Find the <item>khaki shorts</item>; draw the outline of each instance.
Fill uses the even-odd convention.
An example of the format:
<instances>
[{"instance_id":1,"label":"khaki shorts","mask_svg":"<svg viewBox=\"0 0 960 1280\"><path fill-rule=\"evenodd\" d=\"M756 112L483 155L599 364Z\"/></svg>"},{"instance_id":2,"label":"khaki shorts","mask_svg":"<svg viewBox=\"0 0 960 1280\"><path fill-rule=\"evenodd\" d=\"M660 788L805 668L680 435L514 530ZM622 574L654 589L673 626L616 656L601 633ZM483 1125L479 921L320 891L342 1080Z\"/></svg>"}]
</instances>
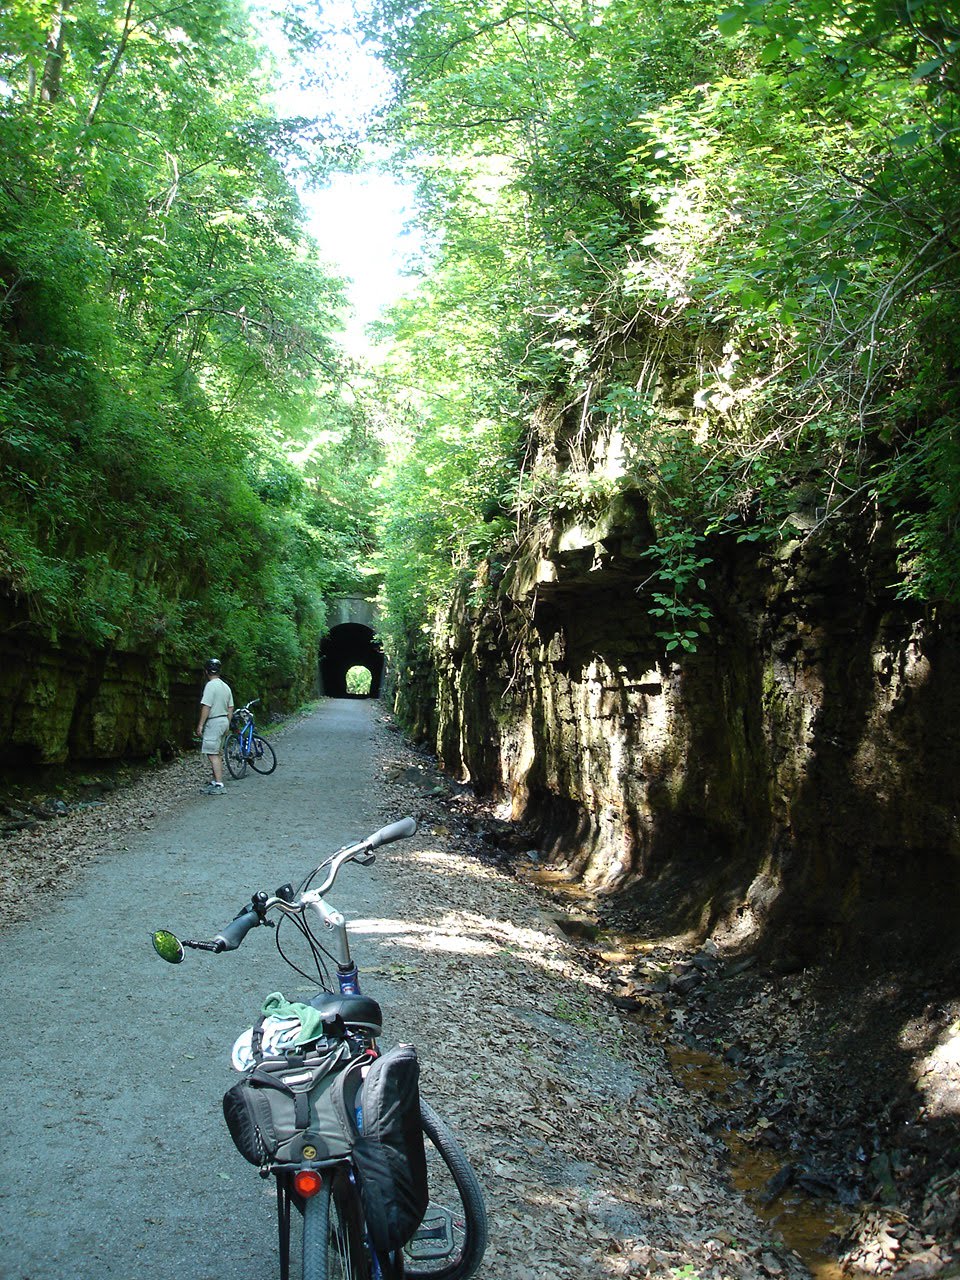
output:
<instances>
[{"instance_id":1,"label":"khaki shorts","mask_svg":"<svg viewBox=\"0 0 960 1280\"><path fill-rule=\"evenodd\" d=\"M203 733L200 750L203 755L215 755L220 754L223 740L229 728L228 716L209 717L204 725Z\"/></svg>"}]
</instances>

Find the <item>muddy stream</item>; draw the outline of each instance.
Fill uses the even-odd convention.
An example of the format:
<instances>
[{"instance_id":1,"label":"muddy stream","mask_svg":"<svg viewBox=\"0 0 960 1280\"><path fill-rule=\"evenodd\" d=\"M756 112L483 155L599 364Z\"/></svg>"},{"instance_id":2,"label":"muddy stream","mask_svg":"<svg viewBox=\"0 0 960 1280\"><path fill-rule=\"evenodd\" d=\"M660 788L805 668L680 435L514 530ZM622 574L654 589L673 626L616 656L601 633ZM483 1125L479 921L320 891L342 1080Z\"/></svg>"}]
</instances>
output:
<instances>
[{"instance_id":1,"label":"muddy stream","mask_svg":"<svg viewBox=\"0 0 960 1280\"><path fill-rule=\"evenodd\" d=\"M792 1187L787 1187L772 1200L768 1189L784 1167L782 1154L756 1147L735 1130L720 1130L719 1134L731 1155L730 1178L737 1190L744 1194L759 1217L776 1229L786 1243L803 1261L817 1280L849 1280L850 1273L843 1272L838 1262L836 1245L852 1221L850 1213L841 1206L820 1202ZM690 1050L667 1041L665 1048L677 1079L690 1093L706 1095L721 1112L730 1091L738 1083L738 1073L719 1058L706 1052Z\"/></svg>"},{"instance_id":2,"label":"muddy stream","mask_svg":"<svg viewBox=\"0 0 960 1280\"><path fill-rule=\"evenodd\" d=\"M842 1269L838 1259L839 1245L854 1219L850 1209L834 1201L817 1198L790 1184L779 1186L789 1157L783 1152L764 1147L759 1124L747 1133L723 1125L722 1117L731 1117L748 1086L746 1077L717 1054L689 1047L677 1039L667 1005L652 1001L639 1011L624 1013L650 1029L664 1049L676 1079L693 1098L704 1098L722 1122L709 1127L730 1151L730 1184L745 1197L757 1216L775 1230L806 1266L814 1280L855 1280L866 1273ZM537 868L528 877L569 908L570 914L557 913L554 919L563 934L590 951L603 966L621 968L629 966L658 946L639 936L600 929L579 917L589 898L563 875Z\"/></svg>"}]
</instances>

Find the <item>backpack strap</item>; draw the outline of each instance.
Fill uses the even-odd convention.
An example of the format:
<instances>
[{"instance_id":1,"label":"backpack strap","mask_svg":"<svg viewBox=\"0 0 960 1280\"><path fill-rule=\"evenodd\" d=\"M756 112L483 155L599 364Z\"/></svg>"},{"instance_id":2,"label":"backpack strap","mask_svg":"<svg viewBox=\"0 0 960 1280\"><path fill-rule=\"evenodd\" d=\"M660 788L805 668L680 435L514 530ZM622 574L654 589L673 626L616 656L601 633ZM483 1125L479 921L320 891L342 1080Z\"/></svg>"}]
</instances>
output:
<instances>
[{"instance_id":1,"label":"backpack strap","mask_svg":"<svg viewBox=\"0 0 960 1280\"><path fill-rule=\"evenodd\" d=\"M254 1060L259 1063L263 1057L262 1047L264 1035L263 1030L265 1019L265 1015L261 1014L253 1025L251 1036L251 1050Z\"/></svg>"},{"instance_id":2,"label":"backpack strap","mask_svg":"<svg viewBox=\"0 0 960 1280\"><path fill-rule=\"evenodd\" d=\"M295 1090L271 1072L255 1066L246 1076L247 1081L252 1087L267 1088L272 1088L291 1096L295 1096Z\"/></svg>"},{"instance_id":3,"label":"backpack strap","mask_svg":"<svg viewBox=\"0 0 960 1280\"><path fill-rule=\"evenodd\" d=\"M361 1138L356 1116L356 1099L362 1080L361 1072L364 1066L369 1065L370 1058L365 1055L350 1063L338 1073L330 1087L329 1096L344 1136L350 1145L354 1146Z\"/></svg>"}]
</instances>

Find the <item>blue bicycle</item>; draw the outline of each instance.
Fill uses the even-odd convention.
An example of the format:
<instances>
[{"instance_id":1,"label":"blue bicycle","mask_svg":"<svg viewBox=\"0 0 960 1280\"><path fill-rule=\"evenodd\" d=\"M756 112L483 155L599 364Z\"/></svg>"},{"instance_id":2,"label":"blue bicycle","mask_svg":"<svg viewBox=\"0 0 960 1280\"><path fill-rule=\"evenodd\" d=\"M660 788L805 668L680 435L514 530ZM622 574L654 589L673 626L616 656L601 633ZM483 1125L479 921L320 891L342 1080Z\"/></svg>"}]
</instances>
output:
<instances>
[{"instance_id":1,"label":"blue bicycle","mask_svg":"<svg viewBox=\"0 0 960 1280\"><path fill-rule=\"evenodd\" d=\"M263 738L256 734L254 718L251 709L260 699L254 699L235 711L230 723L230 732L224 744L224 752L227 768L232 778L239 780L244 776L248 765L256 772L267 775L272 773L277 767L277 759L273 747Z\"/></svg>"}]
</instances>

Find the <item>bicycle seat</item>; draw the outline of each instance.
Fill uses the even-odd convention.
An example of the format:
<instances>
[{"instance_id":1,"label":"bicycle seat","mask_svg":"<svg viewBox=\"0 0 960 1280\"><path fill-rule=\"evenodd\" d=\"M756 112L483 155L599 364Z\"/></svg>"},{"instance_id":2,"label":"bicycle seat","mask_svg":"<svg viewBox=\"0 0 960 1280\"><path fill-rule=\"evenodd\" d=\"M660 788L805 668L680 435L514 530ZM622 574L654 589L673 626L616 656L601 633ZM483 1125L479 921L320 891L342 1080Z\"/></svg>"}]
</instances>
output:
<instances>
[{"instance_id":1,"label":"bicycle seat","mask_svg":"<svg viewBox=\"0 0 960 1280\"><path fill-rule=\"evenodd\" d=\"M369 997L361 995L345 995L322 992L308 1001L310 1006L320 1011L325 1018L339 1015L347 1026L358 1026L378 1036L382 1030L382 1011L377 1001Z\"/></svg>"}]
</instances>

